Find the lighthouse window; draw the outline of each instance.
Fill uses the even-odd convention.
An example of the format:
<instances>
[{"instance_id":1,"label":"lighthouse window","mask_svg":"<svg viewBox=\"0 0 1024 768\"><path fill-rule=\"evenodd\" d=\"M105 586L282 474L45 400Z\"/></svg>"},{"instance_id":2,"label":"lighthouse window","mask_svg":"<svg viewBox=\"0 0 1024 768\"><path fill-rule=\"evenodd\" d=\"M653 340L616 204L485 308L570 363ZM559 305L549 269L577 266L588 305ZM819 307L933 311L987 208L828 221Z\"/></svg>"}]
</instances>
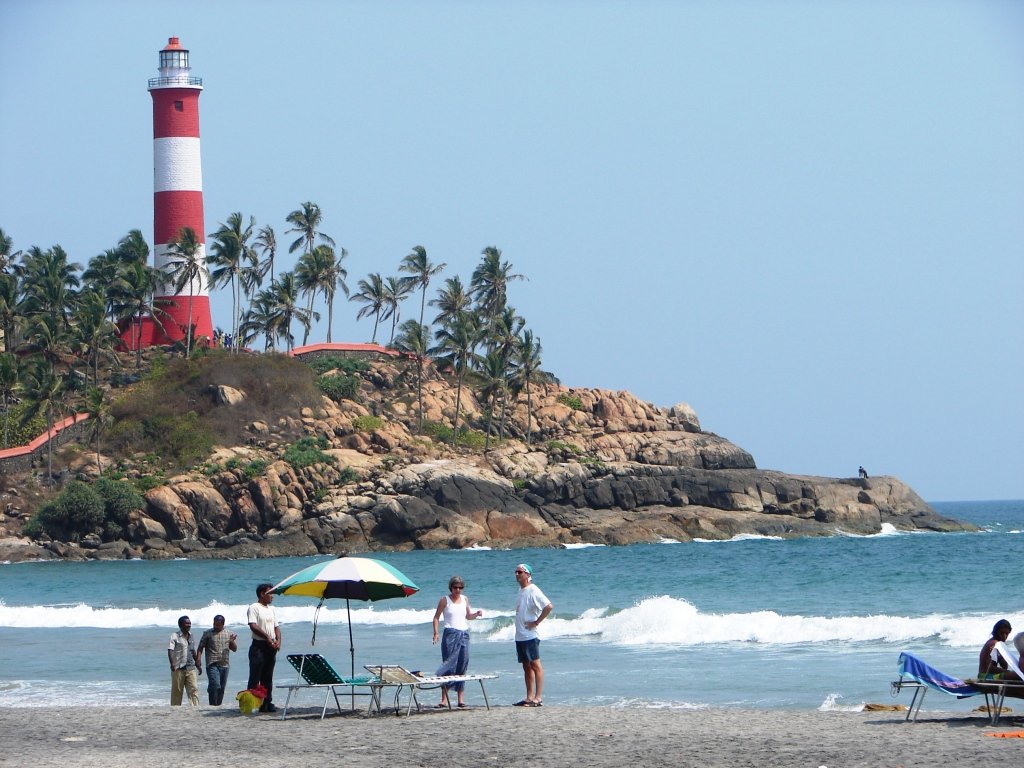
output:
<instances>
[{"instance_id":1,"label":"lighthouse window","mask_svg":"<svg viewBox=\"0 0 1024 768\"><path fill-rule=\"evenodd\" d=\"M175 110L179 112L183 112L183 101L178 100L174 102L174 106Z\"/></svg>"},{"instance_id":2,"label":"lighthouse window","mask_svg":"<svg viewBox=\"0 0 1024 768\"><path fill-rule=\"evenodd\" d=\"M187 55L187 51L173 51L161 51L160 56L160 66L163 68L188 68Z\"/></svg>"}]
</instances>

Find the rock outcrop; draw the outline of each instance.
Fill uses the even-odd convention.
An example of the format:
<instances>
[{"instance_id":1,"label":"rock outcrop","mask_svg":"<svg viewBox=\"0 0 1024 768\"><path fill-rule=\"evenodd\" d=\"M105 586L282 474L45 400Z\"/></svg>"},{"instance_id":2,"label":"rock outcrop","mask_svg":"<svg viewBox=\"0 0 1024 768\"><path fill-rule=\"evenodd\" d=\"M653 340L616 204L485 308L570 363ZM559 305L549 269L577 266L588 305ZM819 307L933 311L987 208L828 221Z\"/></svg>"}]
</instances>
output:
<instances>
[{"instance_id":1,"label":"rock outcrop","mask_svg":"<svg viewBox=\"0 0 1024 768\"><path fill-rule=\"evenodd\" d=\"M488 451L458 450L413 434L419 415L405 372L391 364L376 364L365 375L359 403L324 399L321 409L304 409L300 421L304 433L321 438L327 460L298 470L283 460L278 434L286 424L252 423L248 446L219 449L209 462L222 468L210 475L180 476L146 493L146 509L132 515L124 541L71 544L0 537L0 561L45 558L243 558L421 548L554 546L569 543L626 544L664 540L725 539L745 534L786 537L879 533L886 524L900 530L969 531L972 527L937 515L919 496L895 477L831 478L797 476L757 468L752 455L721 437L702 430L696 414L685 402L661 409L626 392L541 386L531 393L532 413L523 395L510 409L501 428L507 436ZM424 416L428 421L451 424L455 415L456 391L435 376L424 384ZM465 387L461 393L460 419L482 425L482 407ZM216 394L227 409L246 394L223 387Z\"/></svg>"}]
</instances>

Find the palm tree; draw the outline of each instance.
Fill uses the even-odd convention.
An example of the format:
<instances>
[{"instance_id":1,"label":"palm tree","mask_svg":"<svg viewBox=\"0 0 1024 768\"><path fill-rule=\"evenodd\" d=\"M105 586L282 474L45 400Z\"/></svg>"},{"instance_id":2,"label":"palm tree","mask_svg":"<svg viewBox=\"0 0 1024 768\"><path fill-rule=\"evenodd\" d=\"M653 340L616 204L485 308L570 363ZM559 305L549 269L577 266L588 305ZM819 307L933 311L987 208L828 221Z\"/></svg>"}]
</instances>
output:
<instances>
[{"instance_id":1,"label":"palm tree","mask_svg":"<svg viewBox=\"0 0 1024 768\"><path fill-rule=\"evenodd\" d=\"M248 242L256 222L252 216L248 225L243 227L243 215L239 212L231 213L226 222L221 224L218 230L212 234L213 243L206 259L207 266L212 267L210 274L210 285L214 287L230 283L233 303L232 312L232 336L237 339L240 320L241 298L240 294L245 269L254 267L258 262L255 252ZM237 344L234 347L235 351L240 348Z\"/></svg>"},{"instance_id":2,"label":"palm tree","mask_svg":"<svg viewBox=\"0 0 1024 768\"><path fill-rule=\"evenodd\" d=\"M507 306L493 319L486 342L489 348L498 355L505 373L505 380L502 387L502 409L499 424L499 437L504 439L504 429L508 398L508 378L510 374L513 353L518 340L518 335L525 324L525 320L517 315L513 307Z\"/></svg>"},{"instance_id":3,"label":"palm tree","mask_svg":"<svg viewBox=\"0 0 1024 768\"><path fill-rule=\"evenodd\" d=\"M82 275L83 284L89 289L99 292L104 297L106 312L112 321L115 317L116 296L120 288L119 283L123 266L119 252L116 248L107 250L91 259Z\"/></svg>"},{"instance_id":4,"label":"palm tree","mask_svg":"<svg viewBox=\"0 0 1024 768\"><path fill-rule=\"evenodd\" d=\"M48 479L53 479L52 447L54 440L53 428L57 416L63 408L63 396L65 389L62 379L56 375L52 364L48 361L40 359L31 366L22 380L22 390L26 397L28 405L22 416L21 425L24 426L41 414L45 416L47 424Z\"/></svg>"},{"instance_id":5,"label":"palm tree","mask_svg":"<svg viewBox=\"0 0 1024 768\"><path fill-rule=\"evenodd\" d=\"M117 251L122 262L126 264L140 263L145 264L149 263L150 249L141 231L137 229L133 229L124 237L118 242Z\"/></svg>"},{"instance_id":6,"label":"palm tree","mask_svg":"<svg viewBox=\"0 0 1024 768\"><path fill-rule=\"evenodd\" d=\"M3 449L9 448L9 410L11 401L18 386L19 374L17 360L11 352L0 353L0 395L2 395L4 414L3 439Z\"/></svg>"},{"instance_id":7,"label":"palm tree","mask_svg":"<svg viewBox=\"0 0 1024 768\"><path fill-rule=\"evenodd\" d=\"M405 257L399 267L399 272L408 272L411 276L403 279L414 289L418 286L421 290L421 308L419 324L423 326L426 301L426 292L431 278L441 273L447 265L443 263L436 265L430 263L425 249L421 244L413 247L412 252Z\"/></svg>"},{"instance_id":8,"label":"palm tree","mask_svg":"<svg viewBox=\"0 0 1024 768\"><path fill-rule=\"evenodd\" d=\"M25 333L25 341L21 348L28 354L44 361L51 365L70 363L70 351L71 341L70 328L64 326L60 319L47 314L38 314L28 320Z\"/></svg>"},{"instance_id":9,"label":"palm tree","mask_svg":"<svg viewBox=\"0 0 1024 768\"><path fill-rule=\"evenodd\" d=\"M149 315L161 329L168 314L154 302L153 298L164 282L160 272L145 261L130 261L122 266L118 291L114 294L114 312L118 323L130 322L132 327L132 344L136 354L136 368L141 368L142 350L141 335L144 318Z\"/></svg>"},{"instance_id":10,"label":"palm tree","mask_svg":"<svg viewBox=\"0 0 1024 768\"><path fill-rule=\"evenodd\" d=\"M275 278L274 271L274 265L277 247L276 238L276 234L272 228L268 225L259 229L256 237L255 244L260 250L264 258L259 262L259 266L257 272L259 279L255 281L255 287L262 285L262 280L269 270L270 281L272 284Z\"/></svg>"},{"instance_id":11,"label":"palm tree","mask_svg":"<svg viewBox=\"0 0 1024 768\"><path fill-rule=\"evenodd\" d=\"M0 273L0 332L2 332L4 344L4 350L9 352L14 350L17 346L16 331L19 321L24 318L19 308L20 298L20 286L17 274L5 273Z\"/></svg>"},{"instance_id":12,"label":"palm tree","mask_svg":"<svg viewBox=\"0 0 1024 768\"><path fill-rule=\"evenodd\" d=\"M480 398L487 410L487 418L485 434L485 451L489 450L489 444L492 428L493 416L498 398L502 399L502 411L504 415L504 402L506 398L506 386L508 371L507 360L497 351L491 351L477 361L475 372L481 384Z\"/></svg>"},{"instance_id":13,"label":"palm tree","mask_svg":"<svg viewBox=\"0 0 1024 768\"><path fill-rule=\"evenodd\" d=\"M310 202L301 203L300 208L287 215L286 221L294 226L286 232L299 233L299 237L289 246L289 254L304 246L306 254L311 252L317 239L332 247L336 244L333 239L319 230L323 219L321 210L317 204Z\"/></svg>"},{"instance_id":14,"label":"palm tree","mask_svg":"<svg viewBox=\"0 0 1024 768\"><path fill-rule=\"evenodd\" d=\"M379 273L371 273L366 280L360 280L357 286L358 291L350 296L350 301L357 301L365 304L357 314L357 320L372 314L375 318L374 328L371 343L376 343L376 335L382 312L386 305L387 300L384 281Z\"/></svg>"},{"instance_id":15,"label":"palm tree","mask_svg":"<svg viewBox=\"0 0 1024 768\"><path fill-rule=\"evenodd\" d=\"M193 319L193 300L197 282L201 286L208 277L202 259L203 245L195 231L190 227L183 227L169 245L167 253L169 260L165 268L168 277L173 283L176 294L180 294L187 284L189 290L188 313L187 318L186 359L189 359L193 340L193 330L195 326Z\"/></svg>"},{"instance_id":16,"label":"palm tree","mask_svg":"<svg viewBox=\"0 0 1024 768\"><path fill-rule=\"evenodd\" d=\"M495 247L483 248L481 262L472 274L470 293L484 317L490 320L503 310L506 303L508 282L515 280L525 280L524 276L512 272L512 265L507 261L502 261L501 251Z\"/></svg>"},{"instance_id":17,"label":"palm tree","mask_svg":"<svg viewBox=\"0 0 1024 768\"><path fill-rule=\"evenodd\" d=\"M11 262L17 254L13 253L13 239L6 234L4 230L0 227L0 272L6 273Z\"/></svg>"},{"instance_id":18,"label":"palm tree","mask_svg":"<svg viewBox=\"0 0 1024 768\"><path fill-rule=\"evenodd\" d=\"M327 246L318 246L314 253L321 248L328 249L330 253L330 258L326 259L327 265L323 273L323 279L320 288L328 307L328 317L327 342L331 344L332 338L333 312L333 304L338 286L340 287L347 299L350 293L346 281L348 273L342 263L348 256L348 251L342 247L337 255Z\"/></svg>"},{"instance_id":19,"label":"palm tree","mask_svg":"<svg viewBox=\"0 0 1024 768\"><path fill-rule=\"evenodd\" d=\"M469 311L472 303L471 299L465 290L460 277L456 276L445 280L444 286L438 292L438 296L429 302L430 306L435 306L440 310L433 320L433 324L444 324L452 321L457 317Z\"/></svg>"},{"instance_id":20,"label":"palm tree","mask_svg":"<svg viewBox=\"0 0 1024 768\"><path fill-rule=\"evenodd\" d=\"M422 384L424 360L428 353L429 343L429 332L427 328L414 320L408 320L402 324L397 337L394 341L393 347L400 352L412 357L415 361L417 374L418 426L417 434L422 434L424 413Z\"/></svg>"},{"instance_id":21,"label":"palm tree","mask_svg":"<svg viewBox=\"0 0 1024 768\"><path fill-rule=\"evenodd\" d=\"M117 327L106 315L106 302L100 293L90 290L83 294L72 318L73 344L84 352L87 362L92 370L94 387L98 386L98 376L99 360L102 355L117 360L113 352L119 340Z\"/></svg>"},{"instance_id":22,"label":"palm tree","mask_svg":"<svg viewBox=\"0 0 1024 768\"><path fill-rule=\"evenodd\" d=\"M35 246L30 248L21 265L24 276L23 286L25 290L24 311L26 317L46 313L66 328L68 323L68 314L75 301L75 291L81 283L76 273L81 270L81 265L69 262L67 254L58 244L45 251Z\"/></svg>"},{"instance_id":23,"label":"palm tree","mask_svg":"<svg viewBox=\"0 0 1024 768\"><path fill-rule=\"evenodd\" d=\"M381 319L392 319L391 334L389 344L393 342L397 324L400 318L400 305L407 297L412 289L411 285L396 277L387 277L384 286L385 304L385 309Z\"/></svg>"},{"instance_id":24,"label":"palm tree","mask_svg":"<svg viewBox=\"0 0 1024 768\"><path fill-rule=\"evenodd\" d=\"M249 307L244 314L239 330L241 345L249 346L253 340L261 334L263 334L265 342L264 352L269 351L277 334L277 318L274 312L275 304L273 290L268 288L260 291L253 299Z\"/></svg>"},{"instance_id":25,"label":"palm tree","mask_svg":"<svg viewBox=\"0 0 1024 768\"><path fill-rule=\"evenodd\" d=\"M270 289L273 299L271 310L271 315L277 336L286 340L288 352L292 350L294 343L294 337L291 332L292 321L296 320L305 328L307 333L312 321L319 320L319 314L299 306L299 290L296 278L293 272L284 272Z\"/></svg>"},{"instance_id":26,"label":"palm tree","mask_svg":"<svg viewBox=\"0 0 1024 768\"><path fill-rule=\"evenodd\" d=\"M526 435L527 446L531 444L532 432L531 428L532 420L532 410L531 383L540 383L555 380L552 375L541 370L542 361L541 359L542 347L539 339L535 339L532 331L525 328L522 332L514 349L512 360L513 367L512 380L515 386L524 388L527 396L527 412Z\"/></svg>"},{"instance_id":27,"label":"palm tree","mask_svg":"<svg viewBox=\"0 0 1024 768\"><path fill-rule=\"evenodd\" d=\"M349 254L345 249L341 249L340 257L336 255L334 249L327 245L318 245L311 251L300 258L295 270L295 275L300 292L309 296L307 311L312 313L314 300L317 293L322 293L328 308L328 323L327 342L332 341L331 328L333 321L333 302L338 285L347 296L349 292L345 279L348 271L340 264ZM302 344L305 345L308 338L308 328Z\"/></svg>"},{"instance_id":28,"label":"palm tree","mask_svg":"<svg viewBox=\"0 0 1024 768\"><path fill-rule=\"evenodd\" d=\"M453 432L453 444L457 444L462 387L465 376L474 357L474 352L479 340L479 328L475 316L470 313L456 317L435 332L436 346L429 350L429 354L434 357L439 367L454 371L457 381L456 405Z\"/></svg>"},{"instance_id":29,"label":"palm tree","mask_svg":"<svg viewBox=\"0 0 1024 768\"><path fill-rule=\"evenodd\" d=\"M94 442L97 468L101 477L103 473L103 468L101 460L100 440L102 432L111 420L110 404L105 395L104 391L96 387L92 387L87 392L85 404L87 413L89 417L89 439Z\"/></svg>"}]
</instances>

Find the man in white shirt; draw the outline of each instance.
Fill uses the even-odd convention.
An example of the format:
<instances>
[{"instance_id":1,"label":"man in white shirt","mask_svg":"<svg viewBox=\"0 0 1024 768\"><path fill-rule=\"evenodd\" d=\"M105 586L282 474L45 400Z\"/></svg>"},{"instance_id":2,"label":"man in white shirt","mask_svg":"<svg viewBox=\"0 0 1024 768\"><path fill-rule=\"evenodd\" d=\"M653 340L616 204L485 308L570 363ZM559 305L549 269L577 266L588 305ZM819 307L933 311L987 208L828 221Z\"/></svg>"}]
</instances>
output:
<instances>
[{"instance_id":1,"label":"man in white shirt","mask_svg":"<svg viewBox=\"0 0 1024 768\"><path fill-rule=\"evenodd\" d=\"M273 599L272 583L261 583L256 589L258 601L248 606L247 619L252 635L252 641L249 651L249 669L248 688L252 689L261 684L266 690L266 696L260 709L261 712L276 712L277 708L272 704L273 675L277 653L281 646L281 632L275 611L271 604Z\"/></svg>"},{"instance_id":2,"label":"man in white shirt","mask_svg":"<svg viewBox=\"0 0 1024 768\"><path fill-rule=\"evenodd\" d=\"M539 652L540 640L537 628L553 610L553 605L539 588L532 581L532 566L522 562L515 568L515 577L520 587L516 602L515 623L515 640L518 660L523 666L526 691L526 696L522 701L516 702L515 706L534 707L542 706L543 680L543 670Z\"/></svg>"}]
</instances>

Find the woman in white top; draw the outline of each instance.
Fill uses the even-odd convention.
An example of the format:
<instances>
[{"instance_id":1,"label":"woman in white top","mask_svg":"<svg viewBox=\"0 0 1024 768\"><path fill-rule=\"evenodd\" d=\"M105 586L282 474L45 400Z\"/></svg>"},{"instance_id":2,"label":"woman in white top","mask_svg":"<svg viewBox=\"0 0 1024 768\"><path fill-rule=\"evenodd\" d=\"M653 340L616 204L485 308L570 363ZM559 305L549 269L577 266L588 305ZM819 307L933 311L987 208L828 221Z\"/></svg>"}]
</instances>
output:
<instances>
[{"instance_id":1,"label":"woman in white top","mask_svg":"<svg viewBox=\"0 0 1024 768\"><path fill-rule=\"evenodd\" d=\"M439 621L443 615L445 627L441 640L443 662L436 675L464 675L468 669L469 657L469 642L468 621L482 616L482 610L473 611L468 597L464 593L464 580L459 576L453 576L449 581L450 594L440 599L433 618L433 643L437 645L439 638ZM449 687L457 692L458 707L465 708L463 697L464 691L464 682L458 682L448 686L442 686L440 708L450 708L448 695Z\"/></svg>"}]
</instances>

